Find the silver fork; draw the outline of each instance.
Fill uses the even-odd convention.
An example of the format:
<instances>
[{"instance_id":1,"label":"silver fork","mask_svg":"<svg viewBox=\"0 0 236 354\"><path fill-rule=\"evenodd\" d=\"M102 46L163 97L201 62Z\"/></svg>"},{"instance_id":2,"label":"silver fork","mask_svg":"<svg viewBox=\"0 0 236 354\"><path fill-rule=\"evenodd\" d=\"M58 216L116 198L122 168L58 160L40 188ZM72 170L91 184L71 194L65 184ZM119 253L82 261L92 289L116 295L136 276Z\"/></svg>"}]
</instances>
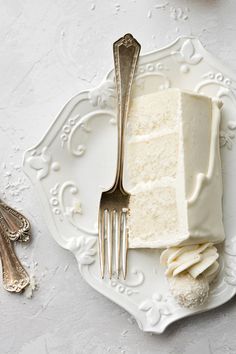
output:
<instances>
[{"instance_id":1,"label":"silver fork","mask_svg":"<svg viewBox=\"0 0 236 354\"><path fill-rule=\"evenodd\" d=\"M12 292L20 292L30 283L30 279L28 274L19 260L14 250L14 246L12 241L28 242L31 238L30 225L29 221L20 213L16 210L12 208L1 200L0 201L0 258L2 265L3 285L6 290Z\"/></svg>"},{"instance_id":2,"label":"silver fork","mask_svg":"<svg viewBox=\"0 0 236 354\"><path fill-rule=\"evenodd\" d=\"M125 190L123 186L124 145L124 132L127 119L132 84L136 66L141 46L133 37L130 33L125 35L113 44L113 51L115 71L116 84L118 100L117 106L118 128L118 148L117 165L115 181L112 188L102 193L100 201L98 225L99 250L101 274L101 277L104 278L105 272L105 261L107 252L108 273L111 280L113 272L113 247L115 252L115 271L118 278L120 274L121 252L122 249L122 270L123 278L126 279L127 269L128 231L127 230L127 217L130 195ZM115 239L115 247L112 246Z\"/></svg>"}]
</instances>

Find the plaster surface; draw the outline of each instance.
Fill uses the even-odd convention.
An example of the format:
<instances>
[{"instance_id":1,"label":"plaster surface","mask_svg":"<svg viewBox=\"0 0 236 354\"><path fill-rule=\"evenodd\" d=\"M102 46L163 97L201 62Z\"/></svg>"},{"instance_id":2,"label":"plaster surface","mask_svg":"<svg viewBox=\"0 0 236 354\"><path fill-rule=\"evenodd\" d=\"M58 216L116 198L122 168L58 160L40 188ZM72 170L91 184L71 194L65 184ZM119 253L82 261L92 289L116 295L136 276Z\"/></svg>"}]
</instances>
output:
<instances>
[{"instance_id":1,"label":"plaster surface","mask_svg":"<svg viewBox=\"0 0 236 354\"><path fill-rule=\"evenodd\" d=\"M131 32L141 43L143 53L168 44L179 35L197 35L205 47L236 71L236 25L235 20L236 0L120 0L116 1L58 0L12 0L6 1L0 0L0 168L0 194L2 198L26 214L32 223L34 241L28 246L17 245L16 251L31 276L35 276L38 287L30 300L23 295L9 294L0 286L0 354L88 354L92 353L151 354L211 354L236 354L235 326L236 322L236 306L235 299L218 309L180 321L170 326L164 334L158 336L142 333L130 315L89 287L82 279L78 271L76 261L70 253L60 248L52 238L42 217L40 207L33 188L21 170L22 154L28 148L37 143L67 101L80 91L98 85L113 64L112 43L126 32Z\"/></svg>"}]
</instances>

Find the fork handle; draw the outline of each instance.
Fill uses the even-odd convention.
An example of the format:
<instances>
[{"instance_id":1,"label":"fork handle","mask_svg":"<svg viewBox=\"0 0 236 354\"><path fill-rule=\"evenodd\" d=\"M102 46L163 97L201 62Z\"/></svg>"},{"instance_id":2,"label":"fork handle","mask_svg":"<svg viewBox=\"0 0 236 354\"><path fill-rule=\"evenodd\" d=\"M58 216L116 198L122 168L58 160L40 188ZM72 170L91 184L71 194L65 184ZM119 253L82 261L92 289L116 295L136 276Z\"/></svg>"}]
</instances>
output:
<instances>
[{"instance_id":1,"label":"fork handle","mask_svg":"<svg viewBox=\"0 0 236 354\"><path fill-rule=\"evenodd\" d=\"M2 265L3 285L6 290L12 292L19 292L23 290L29 283L29 277L27 273L20 262L15 253L13 245L9 238L0 227L0 254Z\"/></svg>"},{"instance_id":2,"label":"fork handle","mask_svg":"<svg viewBox=\"0 0 236 354\"><path fill-rule=\"evenodd\" d=\"M131 34L126 34L125 36L116 41L113 45L113 51L116 83L118 99L117 100L118 136L118 148L117 165L115 181L114 186L114 190L119 186L124 192L123 181L124 152L125 128L128 114L131 91L132 84L136 66L139 54L141 48L140 44L135 40Z\"/></svg>"}]
</instances>

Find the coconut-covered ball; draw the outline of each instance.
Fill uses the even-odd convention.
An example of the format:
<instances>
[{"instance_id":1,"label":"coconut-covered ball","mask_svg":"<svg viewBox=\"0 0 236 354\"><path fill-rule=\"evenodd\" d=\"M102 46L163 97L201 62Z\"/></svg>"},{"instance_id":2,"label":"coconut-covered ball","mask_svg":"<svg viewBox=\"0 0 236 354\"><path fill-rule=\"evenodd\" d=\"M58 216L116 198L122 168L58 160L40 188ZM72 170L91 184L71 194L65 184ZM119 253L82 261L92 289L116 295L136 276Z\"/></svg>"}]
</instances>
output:
<instances>
[{"instance_id":1,"label":"coconut-covered ball","mask_svg":"<svg viewBox=\"0 0 236 354\"><path fill-rule=\"evenodd\" d=\"M173 296L178 303L182 306L186 308L194 308L199 306L203 304L206 300L208 296L209 290L209 283L206 277L202 275L198 276L197 278L193 278L189 273L182 273L174 277L170 276L168 279L170 285L170 289Z\"/></svg>"}]
</instances>

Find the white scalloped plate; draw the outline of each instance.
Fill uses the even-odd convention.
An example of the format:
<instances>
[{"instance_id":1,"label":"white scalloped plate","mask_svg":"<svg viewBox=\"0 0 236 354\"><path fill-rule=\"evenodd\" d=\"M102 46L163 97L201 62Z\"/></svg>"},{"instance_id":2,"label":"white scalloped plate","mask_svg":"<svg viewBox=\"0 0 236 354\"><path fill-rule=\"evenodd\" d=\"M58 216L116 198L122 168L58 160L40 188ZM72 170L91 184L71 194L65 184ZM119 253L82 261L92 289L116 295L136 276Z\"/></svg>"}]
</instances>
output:
<instances>
[{"instance_id":1,"label":"white scalloped plate","mask_svg":"<svg viewBox=\"0 0 236 354\"><path fill-rule=\"evenodd\" d=\"M60 245L74 253L77 259L80 271L85 280L98 291L130 312L136 319L140 328L144 331L162 333L168 325L181 318L217 307L231 299L236 291L236 239L234 235L236 228L236 189L234 185L236 178L236 149L234 145L234 137L236 130L236 81L226 67L205 50L196 38L182 37L166 48L141 56L135 80L134 96L170 87L178 87L221 98L224 102L221 136L223 175L224 183L224 220L227 238L226 244L220 247L221 268L219 276L212 287L208 302L196 310L181 309L170 296L163 270L159 264L159 250L133 250L129 252L128 276L126 281L100 279L97 246L97 218L99 198L103 188L110 187L114 177L116 153L115 89L113 78L113 71L109 73L102 84L93 90L83 92L74 97L65 107L39 144L25 153L24 160L24 170L31 180L41 200L43 213L53 236Z\"/></svg>"}]
</instances>

